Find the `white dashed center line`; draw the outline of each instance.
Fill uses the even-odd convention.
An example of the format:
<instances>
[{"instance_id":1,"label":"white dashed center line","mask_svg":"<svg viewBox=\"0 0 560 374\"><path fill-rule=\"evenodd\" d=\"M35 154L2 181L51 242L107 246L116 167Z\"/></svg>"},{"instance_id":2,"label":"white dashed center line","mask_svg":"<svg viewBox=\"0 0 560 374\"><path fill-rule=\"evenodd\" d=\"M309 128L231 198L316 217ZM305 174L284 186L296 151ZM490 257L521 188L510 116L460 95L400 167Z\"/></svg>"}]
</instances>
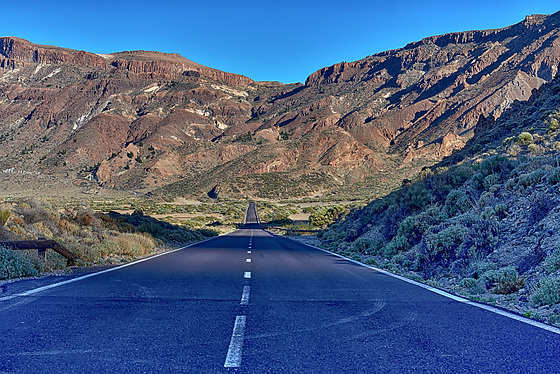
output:
<instances>
[{"instance_id":1,"label":"white dashed center line","mask_svg":"<svg viewBox=\"0 0 560 374\"><path fill-rule=\"evenodd\" d=\"M251 254L252 252L253 251L249 250L248 249L247 254Z\"/></svg>"},{"instance_id":2,"label":"white dashed center line","mask_svg":"<svg viewBox=\"0 0 560 374\"><path fill-rule=\"evenodd\" d=\"M250 293L250 286L244 286L242 296L240 305L248 305Z\"/></svg>"},{"instance_id":3,"label":"white dashed center line","mask_svg":"<svg viewBox=\"0 0 560 374\"><path fill-rule=\"evenodd\" d=\"M246 316L237 316L236 318L232 336L226 358L224 365L224 367L239 367L241 363L242 350L243 346L244 337L246 322Z\"/></svg>"},{"instance_id":4,"label":"white dashed center line","mask_svg":"<svg viewBox=\"0 0 560 374\"><path fill-rule=\"evenodd\" d=\"M249 279L251 278L251 272L244 272L244 278Z\"/></svg>"},{"instance_id":5,"label":"white dashed center line","mask_svg":"<svg viewBox=\"0 0 560 374\"><path fill-rule=\"evenodd\" d=\"M245 262L250 263L251 261L251 259L249 258L245 260L247 261Z\"/></svg>"}]
</instances>

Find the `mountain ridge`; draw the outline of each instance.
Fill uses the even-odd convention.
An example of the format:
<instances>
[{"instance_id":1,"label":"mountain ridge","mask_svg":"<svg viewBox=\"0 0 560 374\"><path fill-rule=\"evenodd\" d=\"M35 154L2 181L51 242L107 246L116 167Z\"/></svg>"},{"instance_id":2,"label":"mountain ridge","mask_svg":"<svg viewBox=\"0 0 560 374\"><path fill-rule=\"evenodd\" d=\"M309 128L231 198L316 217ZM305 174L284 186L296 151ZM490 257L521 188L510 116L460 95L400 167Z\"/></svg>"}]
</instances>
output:
<instances>
[{"instance_id":1,"label":"mountain ridge","mask_svg":"<svg viewBox=\"0 0 560 374\"><path fill-rule=\"evenodd\" d=\"M27 169L60 176L68 173L75 184L90 188L96 184L105 188L134 189L174 195L202 196L219 184L222 196L260 196L258 191L245 188L248 178L258 180L266 173L289 173L291 181L306 175L323 175L329 182L298 192L298 196L336 193L373 178L378 181L389 178L393 189L405 178L462 148L473 135L480 117L497 117L516 100L526 101L533 91L556 76L560 59L560 12L549 16L533 15L514 25L499 29L461 32L428 37L395 50L383 52L352 62L345 62L320 69L309 76L305 83L256 82L247 77L202 66L179 55L150 51L127 51L104 55L34 44L15 37L0 38L0 137L4 150L0 150L0 168ZM278 187L289 197L293 188L280 182ZM372 187L367 193L371 196L381 192Z\"/></svg>"}]
</instances>

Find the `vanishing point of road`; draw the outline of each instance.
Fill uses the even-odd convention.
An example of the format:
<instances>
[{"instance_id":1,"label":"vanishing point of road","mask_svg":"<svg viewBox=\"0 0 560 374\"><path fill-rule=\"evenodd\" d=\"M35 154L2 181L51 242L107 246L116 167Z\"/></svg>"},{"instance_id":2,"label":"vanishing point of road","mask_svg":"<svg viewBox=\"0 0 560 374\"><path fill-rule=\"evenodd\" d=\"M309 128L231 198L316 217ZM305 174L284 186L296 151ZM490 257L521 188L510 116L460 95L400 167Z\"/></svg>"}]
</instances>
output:
<instances>
[{"instance_id":1,"label":"vanishing point of road","mask_svg":"<svg viewBox=\"0 0 560 374\"><path fill-rule=\"evenodd\" d=\"M333 254L274 235L260 228L255 206L250 204L243 229L195 245L101 272L11 294L0 294L0 373L389 373L560 373L560 331L499 310L487 310L479 305L406 281Z\"/></svg>"}]
</instances>

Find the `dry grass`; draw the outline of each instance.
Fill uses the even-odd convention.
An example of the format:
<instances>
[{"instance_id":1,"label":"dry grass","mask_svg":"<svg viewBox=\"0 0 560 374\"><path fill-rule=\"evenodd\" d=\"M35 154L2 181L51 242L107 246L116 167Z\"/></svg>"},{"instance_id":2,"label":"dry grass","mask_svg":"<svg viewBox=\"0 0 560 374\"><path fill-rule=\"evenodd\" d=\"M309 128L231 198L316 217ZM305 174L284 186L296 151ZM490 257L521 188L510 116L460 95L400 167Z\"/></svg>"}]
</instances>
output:
<instances>
[{"instance_id":1,"label":"dry grass","mask_svg":"<svg viewBox=\"0 0 560 374\"><path fill-rule=\"evenodd\" d=\"M0 204L0 212L6 212L3 216L7 217L0 227L0 240L33 240L41 238L54 239L76 254L80 259L78 264L86 266L96 264L120 263L146 256L161 250L164 245L163 241L153 238L150 234L139 232L133 225L119 224L106 217L102 217L87 207L78 205L74 206L56 207L31 199L18 199ZM22 255L29 257L38 271L52 270L66 267L66 259L52 251L48 251L46 264L37 260L37 251L17 251Z\"/></svg>"}]
</instances>

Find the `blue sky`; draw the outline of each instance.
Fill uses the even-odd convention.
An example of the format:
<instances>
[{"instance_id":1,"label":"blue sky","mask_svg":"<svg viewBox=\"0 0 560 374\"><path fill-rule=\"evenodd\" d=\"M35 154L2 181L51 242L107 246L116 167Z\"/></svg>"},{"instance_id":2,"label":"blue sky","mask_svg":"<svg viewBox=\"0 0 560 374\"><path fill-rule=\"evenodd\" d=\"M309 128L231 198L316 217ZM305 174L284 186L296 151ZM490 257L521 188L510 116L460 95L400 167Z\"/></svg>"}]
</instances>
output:
<instances>
[{"instance_id":1,"label":"blue sky","mask_svg":"<svg viewBox=\"0 0 560 374\"><path fill-rule=\"evenodd\" d=\"M319 69L343 61L353 61L384 50L400 48L408 43L425 37L449 32L503 27L519 22L528 14L549 14L560 11L558 0L529 0L407 1L325 0L321 1L289 0L274 2L264 0L212 1L146 0L106 1L41 1L18 0L3 3L0 36L17 36L39 44L46 44L98 53L108 53L126 50L155 50L171 53L178 53L191 60L207 66L230 72L246 75L256 80L277 80L285 83L304 82L307 76Z\"/></svg>"}]
</instances>

